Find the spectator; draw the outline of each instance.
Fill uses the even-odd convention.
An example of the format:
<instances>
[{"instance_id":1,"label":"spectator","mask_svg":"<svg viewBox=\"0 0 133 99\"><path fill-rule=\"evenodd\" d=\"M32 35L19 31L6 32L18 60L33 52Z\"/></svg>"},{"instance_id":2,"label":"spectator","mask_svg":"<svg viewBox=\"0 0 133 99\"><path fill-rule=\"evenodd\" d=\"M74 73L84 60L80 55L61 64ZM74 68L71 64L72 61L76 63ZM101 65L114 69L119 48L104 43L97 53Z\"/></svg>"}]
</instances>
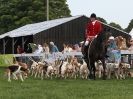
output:
<instances>
[{"instance_id":1,"label":"spectator","mask_svg":"<svg viewBox=\"0 0 133 99\"><path fill-rule=\"evenodd\" d=\"M131 51L133 51L133 38L131 38L130 42L130 46L128 50Z\"/></svg>"},{"instance_id":2,"label":"spectator","mask_svg":"<svg viewBox=\"0 0 133 99\"><path fill-rule=\"evenodd\" d=\"M58 48L57 47L54 43L55 42L50 42L50 49L51 53L55 52L59 52Z\"/></svg>"},{"instance_id":3,"label":"spectator","mask_svg":"<svg viewBox=\"0 0 133 99\"><path fill-rule=\"evenodd\" d=\"M81 42L80 43L79 50L81 53L82 49L83 46L84 42L84 41L83 41Z\"/></svg>"},{"instance_id":4,"label":"spectator","mask_svg":"<svg viewBox=\"0 0 133 99\"><path fill-rule=\"evenodd\" d=\"M63 44L63 51L61 52L65 53L68 52L68 46L65 44Z\"/></svg>"},{"instance_id":5,"label":"spectator","mask_svg":"<svg viewBox=\"0 0 133 99\"><path fill-rule=\"evenodd\" d=\"M47 43L44 43L43 46L43 50L45 53L45 58L48 58L49 56L49 47Z\"/></svg>"},{"instance_id":6,"label":"spectator","mask_svg":"<svg viewBox=\"0 0 133 99\"><path fill-rule=\"evenodd\" d=\"M21 54L24 53L23 47L22 49L20 45L18 45L17 48L17 54Z\"/></svg>"},{"instance_id":7,"label":"spectator","mask_svg":"<svg viewBox=\"0 0 133 99\"><path fill-rule=\"evenodd\" d=\"M77 52L81 51L80 50L80 48L78 44L75 44L74 46L74 50Z\"/></svg>"},{"instance_id":8,"label":"spectator","mask_svg":"<svg viewBox=\"0 0 133 99\"><path fill-rule=\"evenodd\" d=\"M68 48L68 52L72 52L73 50L73 48L69 43Z\"/></svg>"},{"instance_id":9,"label":"spectator","mask_svg":"<svg viewBox=\"0 0 133 99\"><path fill-rule=\"evenodd\" d=\"M27 46L26 53L32 53L32 49L29 43Z\"/></svg>"},{"instance_id":10,"label":"spectator","mask_svg":"<svg viewBox=\"0 0 133 99\"><path fill-rule=\"evenodd\" d=\"M34 53L37 54L39 54L43 52L43 47L42 46L38 44L38 48L36 49Z\"/></svg>"},{"instance_id":11,"label":"spectator","mask_svg":"<svg viewBox=\"0 0 133 99\"><path fill-rule=\"evenodd\" d=\"M108 59L109 62L113 62L118 63L121 61L121 55L120 51L119 51L113 36L112 36L108 38L110 39L109 40L107 50L107 56L109 56Z\"/></svg>"},{"instance_id":12,"label":"spectator","mask_svg":"<svg viewBox=\"0 0 133 99\"><path fill-rule=\"evenodd\" d=\"M43 49L45 53L49 54L49 47L47 43L44 43L43 45Z\"/></svg>"}]
</instances>

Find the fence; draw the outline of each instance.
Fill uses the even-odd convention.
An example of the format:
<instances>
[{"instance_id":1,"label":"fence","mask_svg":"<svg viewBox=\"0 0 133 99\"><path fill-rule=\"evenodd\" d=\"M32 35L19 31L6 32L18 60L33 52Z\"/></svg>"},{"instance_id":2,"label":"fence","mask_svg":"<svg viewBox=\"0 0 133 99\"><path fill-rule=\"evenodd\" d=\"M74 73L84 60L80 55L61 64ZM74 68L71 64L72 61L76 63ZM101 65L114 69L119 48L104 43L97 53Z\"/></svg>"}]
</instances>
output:
<instances>
[{"instance_id":1,"label":"fence","mask_svg":"<svg viewBox=\"0 0 133 99\"><path fill-rule=\"evenodd\" d=\"M65 53L57 52L58 53L48 54L44 53L38 54L12 54L8 55L4 54L5 55L0 55L0 60L1 58L0 62L0 66L6 64L6 66L12 63L11 61L13 61L13 57L15 57L19 60L23 60L22 61L27 63L29 59L29 57L31 57L36 60L39 61L40 59L44 59L50 62L51 62L58 58L64 58L68 56L75 56L81 58L83 57L81 56L83 56L81 52L69 52ZM121 50L122 61L127 62L131 64L131 67L133 67L133 51L123 50Z\"/></svg>"}]
</instances>

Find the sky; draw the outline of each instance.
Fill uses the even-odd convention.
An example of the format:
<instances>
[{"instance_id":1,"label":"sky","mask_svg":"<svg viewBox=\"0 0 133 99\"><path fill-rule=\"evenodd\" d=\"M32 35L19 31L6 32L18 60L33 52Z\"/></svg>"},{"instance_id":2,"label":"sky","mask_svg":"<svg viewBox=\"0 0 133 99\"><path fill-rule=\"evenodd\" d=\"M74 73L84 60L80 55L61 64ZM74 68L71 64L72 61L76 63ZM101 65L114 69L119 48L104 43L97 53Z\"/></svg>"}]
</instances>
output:
<instances>
[{"instance_id":1,"label":"sky","mask_svg":"<svg viewBox=\"0 0 133 99\"><path fill-rule=\"evenodd\" d=\"M81 15L85 15L89 17L91 13L95 13L98 17L101 17L105 19L108 23L113 22L117 23L117 24L121 25L122 28L126 28L131 20L132 18L133 20L133 0L67 0L67 4L68 4L70 11L71 9L71 14L72 16Z\"/></svg>"}]
</instances>

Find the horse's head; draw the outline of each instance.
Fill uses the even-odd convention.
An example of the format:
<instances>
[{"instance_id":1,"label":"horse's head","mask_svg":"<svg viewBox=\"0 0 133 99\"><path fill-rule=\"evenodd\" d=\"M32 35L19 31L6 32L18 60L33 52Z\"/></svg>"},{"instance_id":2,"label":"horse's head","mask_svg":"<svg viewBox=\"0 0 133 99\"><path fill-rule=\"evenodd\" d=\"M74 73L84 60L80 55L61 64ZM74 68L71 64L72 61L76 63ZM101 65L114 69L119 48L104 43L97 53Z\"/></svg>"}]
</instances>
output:
<instances>
[{"instance_id":1,"label":"horse's head","mask_svg":"<svg viewBox=\"0 0 133 99\"><path fill-rule=\"evenodd\" d=\"M97 40L101 42L107 42L109 38L111 35L112 34L107 32L103 32L101 33L97 36Z\"/></svg>"},{"instance_id":2,"label":"horse's head","mask_svg":"<svg viewBox=\"0 0 133 99\"><path fill-rule=\"evenodd\" d=\"M100 49L101 49L101 50L105 48L107 46L109 37L111 36L111 34L107 32L108 33L105 32L103 32L99 34L95 40L96 41L96 45L97 47L95 48Z\"/></svg>"}]
</instances>

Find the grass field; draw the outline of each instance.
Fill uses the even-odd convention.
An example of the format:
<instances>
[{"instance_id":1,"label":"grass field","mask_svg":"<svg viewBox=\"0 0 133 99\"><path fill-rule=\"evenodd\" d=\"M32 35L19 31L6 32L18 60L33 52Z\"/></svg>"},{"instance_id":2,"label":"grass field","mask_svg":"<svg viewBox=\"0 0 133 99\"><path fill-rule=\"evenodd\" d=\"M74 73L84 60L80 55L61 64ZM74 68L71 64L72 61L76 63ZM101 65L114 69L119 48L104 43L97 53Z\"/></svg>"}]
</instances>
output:
<instances>
[{"instance_id":1,"label":"grass field","mask_svg":"<svg viewBox=\"0 0 133 99\"><path fill-rule=\"evenodd\" d=\"M96 81L85 80L77 79L79 80L67 79L68 80L56 79L52 80L46 79L44 80L29 78L22 83L21 81L13 81L10 83L6 81L8 80L4 78L3 73L4 69L2 68L0 68L0 99L133 99L133 79L121 80L94 80Z\"/></svg>"}]
</instances>

